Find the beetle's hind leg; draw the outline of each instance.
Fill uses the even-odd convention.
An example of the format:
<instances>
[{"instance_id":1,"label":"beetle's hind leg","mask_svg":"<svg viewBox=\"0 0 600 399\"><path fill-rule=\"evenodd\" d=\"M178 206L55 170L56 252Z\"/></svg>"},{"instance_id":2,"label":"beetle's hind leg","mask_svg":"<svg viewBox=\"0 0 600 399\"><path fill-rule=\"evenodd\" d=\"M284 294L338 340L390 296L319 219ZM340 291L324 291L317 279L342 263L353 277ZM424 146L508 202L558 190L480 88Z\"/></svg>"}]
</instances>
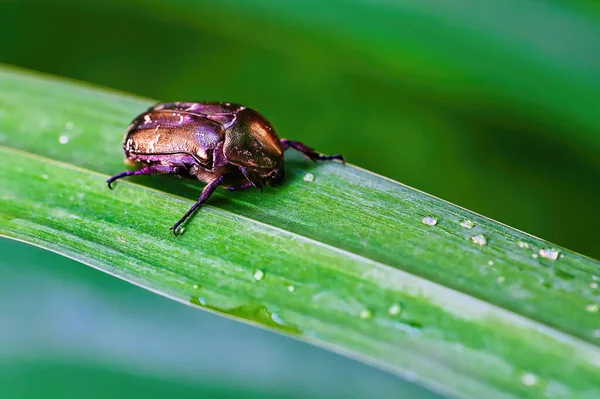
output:
<instances>
[{"instance_id":1,"label":"beetle's hind leg","mask_svg":"<svg viewBox=\"0 0 600 399\"><path fill-rule=\"evenodd\" d=\"M170 228L176 236L178 233L178 229L183 222L194 213L195 210L204 203L205 203L215 190L223 180L225 176L221 175L216 178L206 185L202 191L201 195L193 206Z\"/></svg>"},{"instance_id":2,"label":"beetle's hind leg","mask_svg":"<svg viewBox=\"0 0 600 399\"><path fill-rule=\"evenodd\" d=\"M344 157L340 154L330 155L326 155L319 153L314 149L300 142L284 139L279 140L285 152L288 148L292 148L302 153L309 158L314 161L321 160L339 160L345 163Z\"/></svg>"},{"instance_id":3,"label":"beetle's hind leg","mask_svg":"<svg viewBox=\"0 0 600 399\"><path fill-rule=\"evenodd\" d=\"M127 176L136 175L146 175L165 174L178 173L178 167L159 165L154 165L146 167L133 171L126 171L118 174L114 176L107 180L108 186L112 190L112 183L117 180Z\"/></svg>"}]
</instances>

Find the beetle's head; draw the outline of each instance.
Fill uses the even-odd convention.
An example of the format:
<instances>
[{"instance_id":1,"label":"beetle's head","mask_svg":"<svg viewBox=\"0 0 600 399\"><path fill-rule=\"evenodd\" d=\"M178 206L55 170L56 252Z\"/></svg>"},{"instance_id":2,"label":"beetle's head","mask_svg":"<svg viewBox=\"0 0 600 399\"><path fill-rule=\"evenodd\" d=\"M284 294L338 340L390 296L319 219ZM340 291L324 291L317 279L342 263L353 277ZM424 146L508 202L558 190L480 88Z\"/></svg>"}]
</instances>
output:
<instances>
[{"instance_id":1,"label":"beetle's head","mask_svg":"<svg viewBox=\"0 0 600 399\"><path fill-rule=\"evenodd\" d=\"M285 174L284 165L284 161L283 156L280 161L276 167L272 169L271 173L267 176L267 181L272 187L282 184L283 179Z\"/></svg>"},{"instance_id":2,"label":"beetle's head","mask_svg":"<svg viewBox=\"0 0 600 399\"><path fill-rule=\"evenodd\" d=\"M225 131L225 138L223 150L225 156L230 163L239 167L245 171L244 173L249 180L256 179L274 186L280 184L284 175L284 158L280 140L269 121L259 113L249 108L244 108L237 113L235 122Z\"/></svg>"}]
</instances>

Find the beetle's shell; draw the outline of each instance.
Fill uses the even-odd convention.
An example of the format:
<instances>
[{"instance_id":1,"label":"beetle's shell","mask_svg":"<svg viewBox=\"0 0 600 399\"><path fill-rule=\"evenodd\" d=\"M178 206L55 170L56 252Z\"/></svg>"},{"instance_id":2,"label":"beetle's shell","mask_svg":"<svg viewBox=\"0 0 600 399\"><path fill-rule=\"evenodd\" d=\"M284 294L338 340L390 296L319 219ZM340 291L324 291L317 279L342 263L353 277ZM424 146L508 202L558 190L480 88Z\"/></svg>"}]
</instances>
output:
<instances>
[{"instance_id":1,"label":"beetle's shell","mask_svg":"<svg viewBox=\"0 0 600 399\"><path fill-rule=\"evenodd\" d=\"M212 151L223 138L224 130L221 124L201 116L184 111L158 110L146 112L134 120L127 130L124 141L124 149L129 157L133 156L178 154L187 154L193 157L199 164L209 167L212 159Z\"/></svg>"},{"instance_id":2,"label":"beetle's shell","mask_svg":"<svg viewBox=\"0 0 600 399\"><path fill-rule=\"evenodd\" d=\"M179 173L188 174L204 181L210 181L222 174L227 174L227 181L221 184L226 185L230 182L247 181L240 168L261 178L280 180L283 175L283 151L280 140L268 120L256 111L238 104L218 102L174 102L157 104L140 115L131 123L126 132L123 145L126 157L129 161L178 167L183 167Z\"/></svg>"},{"instance_id":3,"label":"beetle's shell","mask_svg":"<svg viewBox=\"0 0 600 399\"><path fill-rule=\"evenodd\" d=\"M173 102L171 103L164 103L158 104L150 108L149 111L168 110L186 112L201 116L219 123L226 129L230 127L236 120L236 113L246 108L239 104L223 102Z\"/></svg>"}]
</instances>

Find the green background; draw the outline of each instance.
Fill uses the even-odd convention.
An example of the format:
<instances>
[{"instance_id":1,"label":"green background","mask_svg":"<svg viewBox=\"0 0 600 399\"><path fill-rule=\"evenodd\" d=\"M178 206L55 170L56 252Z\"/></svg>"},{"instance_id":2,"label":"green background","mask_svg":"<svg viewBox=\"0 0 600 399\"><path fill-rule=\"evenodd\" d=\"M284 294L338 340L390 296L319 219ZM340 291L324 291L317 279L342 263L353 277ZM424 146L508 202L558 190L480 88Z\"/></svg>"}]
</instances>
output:
<instances>
[{"instance_id":1,"label":"green background","mask_svg":"<svg viewBox=\"0 0 600 399\"><path fill-rule=\"evenodd\" d=\"M244 103L265 113L282 137L301 140L326 153L342 153L351 162L589 256L600 258L600 244L594 229L600 222L597 200L600 182L600 9L594 1L468 0L351 1L229 0L216 2L187 0L27 1L0 1L0 61L98 84L164 101L191 100L220 100ZM0 358L12 397L37 397L43 390L73 397L86 385L108 390L124 383L128 391L148 397L202 391L217 397L239 396L239 392L303 397L309 392L290 390L294 378L324 397L343 395L349 381L381 389L381 395L415 389L424 397L429 393L387 375L308 346L174 304L69 261L2 240L3 272L3 304L21 304L1 314L0 332L14 338L31 337L35 345L16 346L15 355ZM89 338L68 347L70 332L62 330L56 339L47 339L42 332L63 326L58 315L71 311L87 322L85 329L100 323L97 333L116 334L118 320L130 319L141 335L134 338L156 345L146 360L122 340L125 356L108 341L102 358L95 358L100 345L87 330L79 332ZM179 354L197 353L197 358L169 359L188 373L176 373L161 357L164 340L177 341ZM215 365L207 361L191 336L208 343L229 333L232 341L212 348ZM249 347L263 346L268 366L256 367L258 355L239 352L241 336ZM24 314L31 315L31 323L8 329ZM122 315L114 315L114 302L125 296ZM143 335L144 325L150 330L165 329L159 337ZM184 340L171 325L194 331ZM21 299L22 291L8 288L28 285L31 294ZM157 307L166 321L152 320ZM320 374L313 369L316 362L323 364ZM85 292L95 298L90 305L85 299ZM57 299L50 302L48 293L54 291ZM37 329L38 337L23 332ZM225 383L211 374L229 379ZM200 324L209 326L212 336Z\"/></svg>"}]
</instances>

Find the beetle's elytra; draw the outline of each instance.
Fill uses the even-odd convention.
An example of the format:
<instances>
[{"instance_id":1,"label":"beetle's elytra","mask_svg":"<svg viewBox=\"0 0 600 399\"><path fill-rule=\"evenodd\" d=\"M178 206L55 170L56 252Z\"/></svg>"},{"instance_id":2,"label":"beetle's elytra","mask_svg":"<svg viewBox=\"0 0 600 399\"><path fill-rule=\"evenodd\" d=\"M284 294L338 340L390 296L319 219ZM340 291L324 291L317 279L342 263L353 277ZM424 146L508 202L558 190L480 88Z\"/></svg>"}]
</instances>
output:
<instances>
[{"instance_id":1,"label":"beetle's elytra","mask_svg":"<svg viewBox=\"0 0 600 399\"><path fill-rule=\"evenodd\" d=\"M275 186L280 184L284 176L284 150L294 148L313 160L345 160L341 155L323 155L302 143L279 138L268 120L256 111L238 104L219 102L174 102L157 104L135 118L126 130L123 144L126 160L140 164L143 168L133 171L125 171L106 180L110 189L114 181L123 177L133 175L171 174L186 177L192 177L207 183L197 201L171 228L176 235L178 228L196 209L206 201L218 186L236 190L253 186L261 191L264 184Z\"/></svg>"}]
</instances>

